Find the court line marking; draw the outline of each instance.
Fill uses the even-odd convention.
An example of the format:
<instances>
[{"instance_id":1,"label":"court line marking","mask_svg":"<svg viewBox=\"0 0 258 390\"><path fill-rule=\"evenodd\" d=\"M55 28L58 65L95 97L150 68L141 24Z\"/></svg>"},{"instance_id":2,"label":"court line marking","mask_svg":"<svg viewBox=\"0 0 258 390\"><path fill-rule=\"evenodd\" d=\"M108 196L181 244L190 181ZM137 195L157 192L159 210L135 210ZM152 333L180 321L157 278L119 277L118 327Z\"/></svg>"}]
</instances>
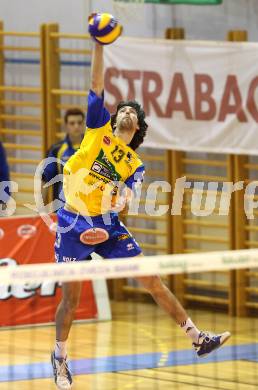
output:
<instances>
[{"instance_id":1,"label":"court line marking","mask_svg":"<svg viewBox=\"0 0 258 390\"><path fill-rule=\"evenodd\" d=\"M147 369L156 368L160 368L158 364L162 355L160 351L155 353L149 353L125 355L112 356L89 359L84 359L72 360L69 364L74 375L80 375L100 373ZM258 343L254 344L250 344L229 346L225 346L204 359L197 358L193 350L181 350L169 352L167 361L163 367L168 366L176 366L213 363L217 363L227 361L247 360L258 363ZM50 363L42 362L35 363L0 366L0 382L27 380L52 377L52 368Z\"/></svg>"},{"instance_id":2,"label":"court line marking","mask_svg":"<svg viewBox=\"0 0 258 390\"><path fill-rule=\"evenodd\" d=\"M169 354L169 350L167 346L165 344L157 335L153 334L153 331L149 330L147 326L145 326L141 325L141 326L131 323L130 325L137 328L137 332L144 334L145 337L150 339L154 344L156 344L161 352L161 355L159 361L157 362L157 366L160 367L164 367L166 363L168 360ZM144 382L145 378L139 378L135 381L122 386L120 390L126 389L130 389L135 387L135 385L138 385Z\"/></svg>"},{"instance_id":3,"label":"court line marking","mask_svg":"<svg viewBox=\"0 0 258 390\"><path fill-rule=\"evenodd\" d=\"M204 386L202 384L196 383L196 378L200 378L199 376L195 377L195 384L194 382L190 383L191 382L186 382L174 379L170 379L158 378L158 379L142 375L141 378L142 378L141 382L145 381L146 379L151 380L157 380L160 382L168 383L172 384L177 384L183 385L194 386L198 388L199 389ZM228 388L218 387L217 384L215 388L214 385L209 385L205 384L205 389L223 390L228 390ZM125 375L137 376L138 375L124 373L120 373L120 374Z\"/></svg>"},{"instance_id":4,"label":"court line marking","mask_svg":"<svg viewBox=\"0 0 258 390\"><path fill-rule=\"evenodd\" d=\"M220 382L227 384L231 384L242 385L253 387L257 390L257 384L254 384L241 381L222 378L217 376L216 379ZM160 371L158 372L166 373L169 375L182 375L191 378L191 377L195 379L196 381L196 373L189 373L182 371L178 371L175 369L170 369L169 371L163 368L158 370ZM145 374L138 374L136 371L135 373L119 372L120 375L140 377L142 377L144 381L144 379L150 379L157 380L156 378L151 376L154 373L155 376L155 371L157 368L152 369L154 370L148 370L148 373L150 373L150 376L149 376ZM202 379L213 380L215 376L211 375L211 376L200 375L199 372L197 378ZM177 381L164 378L158 378L159 381L170 382L181 383L185 383L183 382ZM241 363L242 362L246 360L237 360L237 362ZM256 376L258 380L258 373L255 377L256 380ZM219 387L220 390L223 388ZM255 361L251 362L249 363L253 363ZM181 367L183 366L178 366Z\"/></svg>"}]
</instances>

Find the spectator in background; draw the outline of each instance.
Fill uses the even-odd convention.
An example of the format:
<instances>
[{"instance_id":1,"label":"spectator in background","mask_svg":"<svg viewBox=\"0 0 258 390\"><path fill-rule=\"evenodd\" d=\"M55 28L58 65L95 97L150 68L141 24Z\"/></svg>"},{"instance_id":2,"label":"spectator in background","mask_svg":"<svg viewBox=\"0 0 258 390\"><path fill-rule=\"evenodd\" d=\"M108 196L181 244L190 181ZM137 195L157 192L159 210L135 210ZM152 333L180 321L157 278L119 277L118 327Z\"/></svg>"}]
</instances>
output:
<instances>
[{"instance_id":1,"label":"spectator in background","mask_svg":"<svg viewBox=\"0 0 258 390\"><path fill-rule=\"evenodd\" d=\"M53 179L58 175L63 173L63 166L67 161L79 148L81 142L83 138L85 129L85 114L81 109L77 108L71 108L66 111L64 116L64 120L67 134L65 138L61 141L52 145L47 153L46 158L49 157L56 158L56 161L46 165L42 177L42 193L44 204L48 203L47 202L47 188L43 185ZM63 193L62 188L62 181L58 181L53 184L53 200L59 200L64 201Z\"/></svg>"},{"instance_id":2,"label":"spectator in background","mask_svg":"<svg viewBox=\"0 0 258 390\"><path fill-rule=\"evenodd\" d=\"M10 180L9 175L9 169L6 156L5 150L1 142L0 143L0 181L1 185L0 190L0 211L6 209L7 202L10 195L10 186L7 184L3 186L1 182L7 182Z\"/></svg>"}]
</instances>

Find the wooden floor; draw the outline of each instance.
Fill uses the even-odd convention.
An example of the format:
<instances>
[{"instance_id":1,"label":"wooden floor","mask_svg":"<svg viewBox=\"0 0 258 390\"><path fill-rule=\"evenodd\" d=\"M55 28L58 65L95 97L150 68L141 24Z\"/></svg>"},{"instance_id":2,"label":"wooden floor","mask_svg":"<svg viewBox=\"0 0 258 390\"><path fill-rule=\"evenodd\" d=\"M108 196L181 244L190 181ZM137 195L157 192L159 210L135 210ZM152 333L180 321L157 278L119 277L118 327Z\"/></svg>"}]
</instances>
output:
<instances>
[{"instance_id":1,"label":"wooden floor","mask_svg":"<svg viewBox=\"0 0 258 390\"><path fill-rule=\"evenodd\" d=\"M184 362L184 356L194 356L194 352L190 351L191 343L181 330L154 305L150 304L113 304L113 318L111 322L80 324L74 324L68 346L69 360L108 357L123 359L125 365L128 358L129 368L133 360L135 364L144 364L136 369L124 369L116 371L113 367L109 372L101 372L74 376L74 390L118 390L129 389L154 390L177 389L189 390L193 389L250 390L258 388L258 347L254 345L258 340L258 319L235 319L223 314L213 313L208 311L190 312L192 318L201 329L208 329L217 332L229 329L232 333L232 337L226 346L219 350L216 354L217 358L213 362L203 359L191 364ZM0 366L11 366L20 364L43 363L48 363L50 351L53 347L54 337L54 327L49 326L26 329L0 331ZM0 390L6 390L55 389L52 378L16 381L2 382L0 376ZM158 363L153 362L152 368L144 367L145 356L158 353ZM170 351L179 351L182 360L169 362ZM226 356L224 362L224 353L231 350L231 357ZM238 346L239 352L234 351L233 345Z\"/></svg>"}]
</instances>

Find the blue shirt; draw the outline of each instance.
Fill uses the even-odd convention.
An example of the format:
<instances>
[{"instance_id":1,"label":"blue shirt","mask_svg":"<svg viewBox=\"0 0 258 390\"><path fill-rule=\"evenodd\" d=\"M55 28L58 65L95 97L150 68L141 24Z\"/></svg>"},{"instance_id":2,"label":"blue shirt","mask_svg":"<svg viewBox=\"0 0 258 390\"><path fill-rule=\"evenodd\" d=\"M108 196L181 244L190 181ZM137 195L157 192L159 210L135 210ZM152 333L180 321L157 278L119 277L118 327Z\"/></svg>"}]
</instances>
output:
<instances>
[{"instance_id":1,"label":"blue shirt","mask_svg":"<svg viewBox=\"0 0 258 390\"><path fill-rule=\"evenodd\" d=\"M44 169L42 177L43 181L46 183L53 179L58 175L63 173L63 168L65 164L69 159L79 148L79 144L74 146L71 142L68 134L63 140L57 143L53 144L47 153L46 158L51 157L56 159L58 161L47 164ZM63 181L59 181L53 184L53 199L59 199L64 201L64 198L62 189Z\"/></svg>"},{"instance_id":2,"label":"blue shirt","mask_svg":"<svg viewBox=\"0 0 258 390\"><path fill-rule=\"evenodd\" d=\"M7 181L11 180L10 179L9 174L9 168L7 162L5 150L1 142L0 143L0 182ZM3 190L5 191L1 191L0 196L0 201L6 202L8 199L8 195L10 195L10 190L8 186Z\"/></svg>"}]
</instances>

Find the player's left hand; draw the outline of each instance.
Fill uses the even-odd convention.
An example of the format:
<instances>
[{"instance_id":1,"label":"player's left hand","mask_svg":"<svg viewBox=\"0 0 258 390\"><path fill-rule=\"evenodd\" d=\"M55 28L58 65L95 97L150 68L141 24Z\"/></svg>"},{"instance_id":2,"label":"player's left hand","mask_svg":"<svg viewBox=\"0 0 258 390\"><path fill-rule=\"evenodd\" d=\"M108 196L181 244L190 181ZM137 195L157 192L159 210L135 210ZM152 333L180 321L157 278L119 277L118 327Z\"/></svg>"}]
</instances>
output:
<instances>
[{"instance_id":1,"label":"player's left hand","mask_svg":"<svg viewBox=\"0 0 258 390\"><path fill-rule=\"evenodd\" d=\"M111 205L111 210L118 213L122 211L131 200L133 195L132 191L128 188L124 188L126 189L123 189L122 194L118 195L115 200L114 204Z\"/></svg>"},{"instance_id":2,"label":"player's left hand","mask_svg":"<svg viewBox=\"0 0 258 390\"><path fill-rule=\"evenodd\" d=\"M98 14L95 12L93 13L91 13L88 17L88 22L96 15Z\"/></svg>"}]
</instances>

